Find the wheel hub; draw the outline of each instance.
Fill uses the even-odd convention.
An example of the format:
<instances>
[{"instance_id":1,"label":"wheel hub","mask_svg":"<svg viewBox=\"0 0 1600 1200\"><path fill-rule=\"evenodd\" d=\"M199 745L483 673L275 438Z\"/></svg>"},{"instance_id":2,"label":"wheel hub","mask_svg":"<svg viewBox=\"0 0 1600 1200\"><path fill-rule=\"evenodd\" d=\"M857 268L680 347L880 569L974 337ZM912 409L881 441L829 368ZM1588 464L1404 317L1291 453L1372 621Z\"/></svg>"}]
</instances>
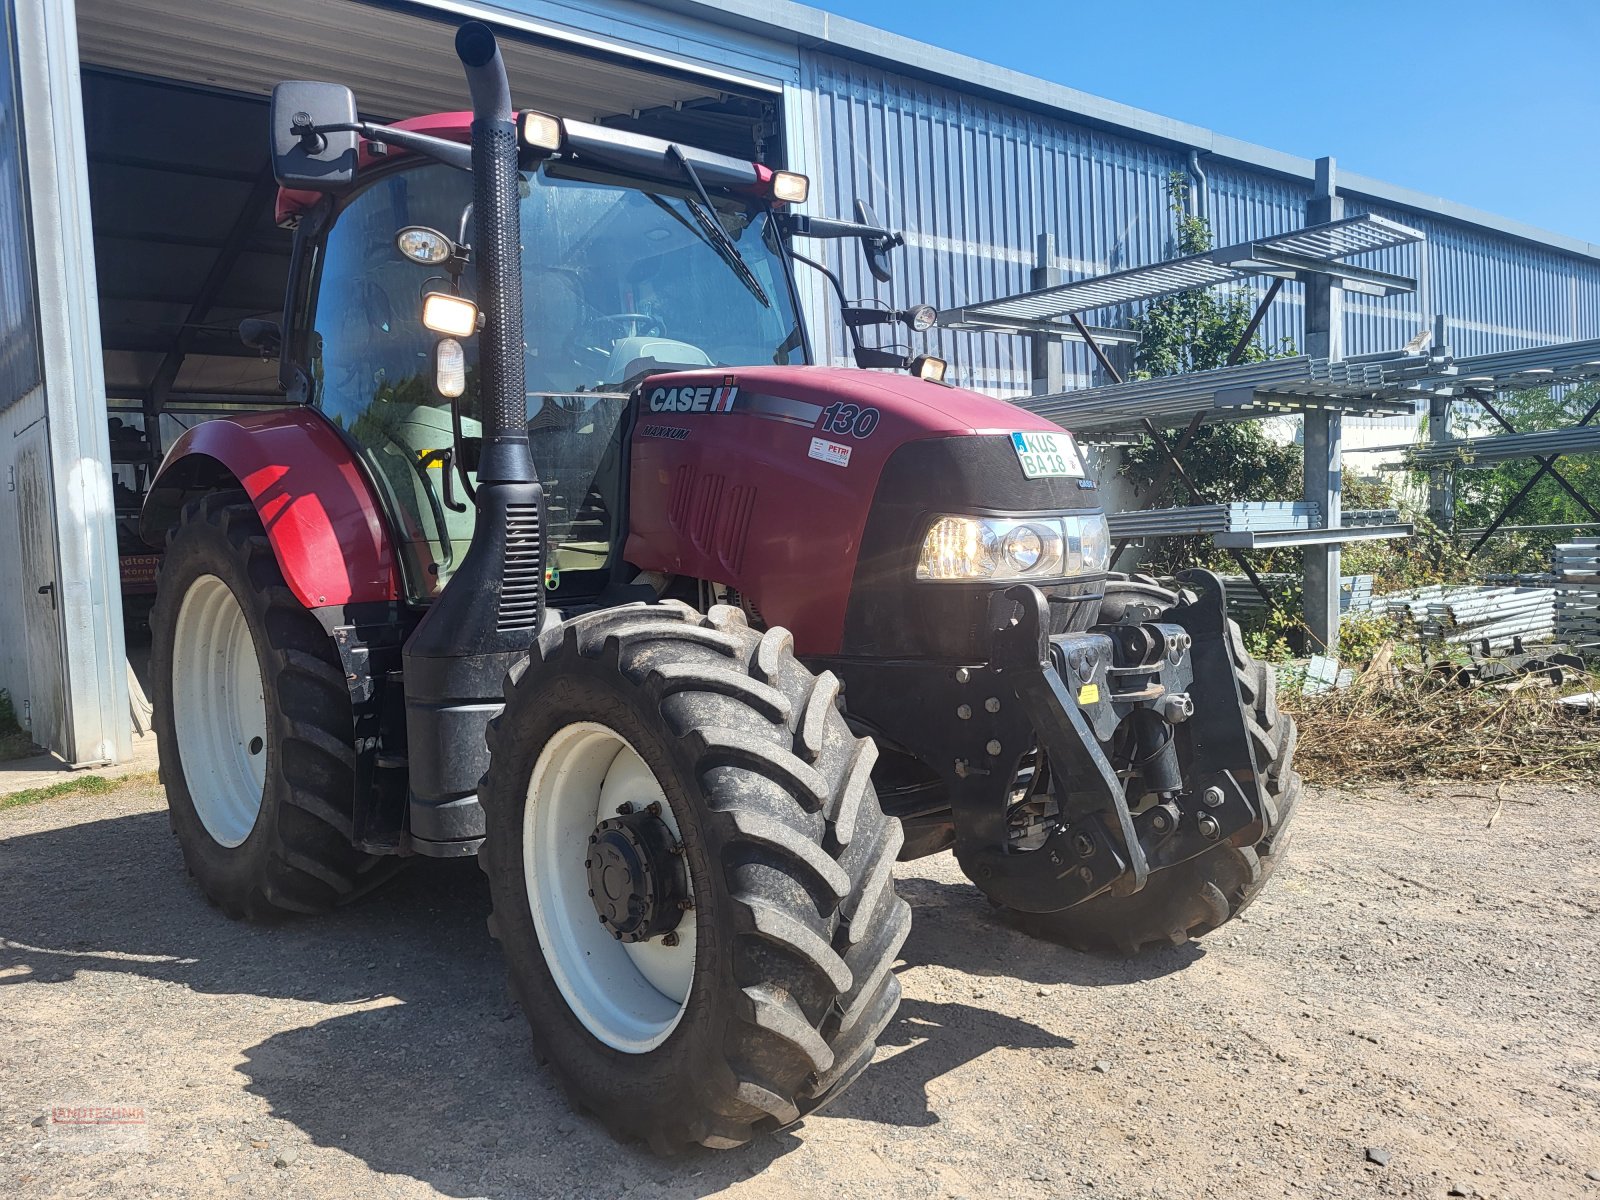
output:
<instances>
[{"instance_id":1,"label":"wheel hub","mask_svg":"<svg viewBox=\"0 0 1600 1200\"><path fill-rule=\"evenodd\" d=\"M589 837L588 855L585 861L590 899L602 925L619 941L639 942L672 932L679 923L688 904L688 886L681 845L660 817L660 804L654 804L635 812L627 804L618 816L601 821Z\"/></svg>"}]
</instances>

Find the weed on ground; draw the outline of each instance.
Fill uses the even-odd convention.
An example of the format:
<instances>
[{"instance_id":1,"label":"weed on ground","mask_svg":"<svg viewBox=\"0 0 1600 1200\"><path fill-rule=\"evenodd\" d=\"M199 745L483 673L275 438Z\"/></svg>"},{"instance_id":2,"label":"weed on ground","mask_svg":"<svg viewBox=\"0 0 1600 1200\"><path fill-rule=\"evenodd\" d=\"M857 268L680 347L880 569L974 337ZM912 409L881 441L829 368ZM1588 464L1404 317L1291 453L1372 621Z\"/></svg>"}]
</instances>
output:
<instances>
[{"instance_id":1,"label":"weed on ground","mask_svg":"<svg viewBox=\"0 0 1600 1200\"><path fill-rule=\"evenodd\" d=\"M1423 675L1368 672L1345 689L1310 695L1284 688L1279 704L1295 716L1301 729L1296 764L1309 781L1329 786L1413 780L1423 778L1488 781L1593 782L1600 778L1600 715L1558 704L1558 697L1600 689L1600 679L1568 676L1560 686L1470 687Z\"/></svg>"}]
</instances>

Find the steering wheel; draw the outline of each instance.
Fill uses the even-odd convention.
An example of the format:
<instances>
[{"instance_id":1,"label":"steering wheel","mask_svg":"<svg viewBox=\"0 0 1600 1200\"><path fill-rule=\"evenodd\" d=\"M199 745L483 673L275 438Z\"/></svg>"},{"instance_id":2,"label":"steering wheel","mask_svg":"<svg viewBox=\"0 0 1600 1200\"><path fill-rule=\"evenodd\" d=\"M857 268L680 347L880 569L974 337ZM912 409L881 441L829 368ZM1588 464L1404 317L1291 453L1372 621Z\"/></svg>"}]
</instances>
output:
<instances>
[{"instance_id":1,"label":"steering wheel","mask_svg":"<svg viewBox=\"0 0 1600 1200\"><path fill-rule=\"evenodd\" d=\"M648 314L636 312L622 312L595 316L586 321L578 337L585 349L609 357L610 351L596 342L614 341L624 337L664 337L664 325L659 319Z\"/></svg>"}]
</instances>

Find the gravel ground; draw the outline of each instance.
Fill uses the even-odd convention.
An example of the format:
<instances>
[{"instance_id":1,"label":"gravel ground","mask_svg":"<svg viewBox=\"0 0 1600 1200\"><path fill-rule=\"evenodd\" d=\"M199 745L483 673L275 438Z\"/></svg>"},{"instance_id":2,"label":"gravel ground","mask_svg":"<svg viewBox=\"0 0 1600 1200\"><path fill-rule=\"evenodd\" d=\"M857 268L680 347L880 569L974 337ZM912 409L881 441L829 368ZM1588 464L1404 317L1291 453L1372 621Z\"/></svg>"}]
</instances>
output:
<instances>
[{"instance_id":1,"label":"gravel ground","mask_svg":"<svg viewBox=\"0 0 1600 1200\"><path fill-rule=\"evenodd\" d=\"M901 867L901 887L917 911L901 974L906 998L873 1069L823 1116L738 1151L662 1160L612 1144L598 1127L570 1114L532 1054L484 925L486 890L471 863L422 863L376 899L332 917L267 929L232 923L206 905L184 873L155 788L35 803L0 815L0 1196L524 1197L875 1196L1600 1196L1600 860L1592 791L1507 787L1496 820L1493 790L1441 785L1402 795L1308 794L1292 859L1246 918L1210 940L1123 963L1080 955L1012 932L944 857ZM61 1148L41 1116L59 1102L143 1105L148 1117L147 1150Z\"/></svg>"}]
</instances>

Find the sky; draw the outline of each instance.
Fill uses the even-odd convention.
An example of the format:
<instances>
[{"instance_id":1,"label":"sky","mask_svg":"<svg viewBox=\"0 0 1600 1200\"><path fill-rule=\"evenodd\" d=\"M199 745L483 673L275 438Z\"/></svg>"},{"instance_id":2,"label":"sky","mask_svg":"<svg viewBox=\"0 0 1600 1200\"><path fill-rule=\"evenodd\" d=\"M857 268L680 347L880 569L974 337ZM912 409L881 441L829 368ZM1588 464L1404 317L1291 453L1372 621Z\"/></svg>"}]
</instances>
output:
<instances>
[{"instance_id":1,"label":"sky","mask_svg":"<svg viewBox=\"0 0 1600 1200\"><path fill-rule=\"evenodd\" d=\"M1288 0L1054 0L807 0L815 7L1238 139L1309 158L1333 155L1341 170L1396 184L1600 245L1600 0L1325 0L1322 4Z\"/></svg>"}]
</instances>

